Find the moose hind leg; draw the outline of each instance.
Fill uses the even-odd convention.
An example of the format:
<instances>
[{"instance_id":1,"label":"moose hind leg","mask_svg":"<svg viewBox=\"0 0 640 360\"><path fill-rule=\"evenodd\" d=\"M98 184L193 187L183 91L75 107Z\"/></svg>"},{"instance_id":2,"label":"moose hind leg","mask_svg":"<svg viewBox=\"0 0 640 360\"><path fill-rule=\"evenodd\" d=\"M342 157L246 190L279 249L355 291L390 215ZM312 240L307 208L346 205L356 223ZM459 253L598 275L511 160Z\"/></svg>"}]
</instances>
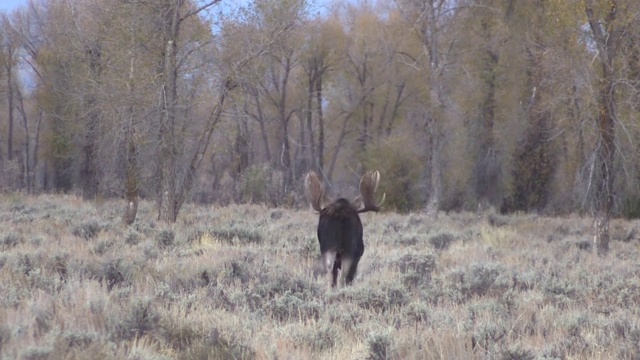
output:
<instances>
[{"instance_id":1,"label":"moose hind leg","mask_svg":"<svg viewBox=\"0 0 640 360\"><path fill-rule=\"evenodd\" d=\"M324 252L323 256L323 260L327 281L328 288L330 289L336 285L337 269L334 270L334 264L336 260L337 252L334 250Z\"/></svg>"},{"instance_id":2,"label":"moose hind leg","mask_svg":"<svg viewBox=\"0 0 640 360\"><path fill-rule=\"evenodd\" d=\"M356 256L350 264L350 266L347 271L343 270L345 275L345 281L346 285L350 285L352 283L357 272L357 269L360 258Z\"/></svg>"},{"instance_id":3,"label":"moose hind leg","mask_svg":"<svg viewBox=\"0 0 640 360\"><path fill-rule=\"evenodd\" d=\"M339 252L336 256L333 267L332 272L332 287L336 287L338 279L338 277L341 272L342 267L341 256Z\"/></svg>"},{"instance_id":4,"label":"moose hind leg","mask_svg":"<svg viewBox=\"0 0 640 360\"><path fill-rule=\"evenodd\" d=\"M353 266L353 262L351 258L343 258L342 261L342 269L340 279L340 287L345 287L346 284L349 284L348 277L347 279L348 274Z\"/></svg>"}]
</instances>

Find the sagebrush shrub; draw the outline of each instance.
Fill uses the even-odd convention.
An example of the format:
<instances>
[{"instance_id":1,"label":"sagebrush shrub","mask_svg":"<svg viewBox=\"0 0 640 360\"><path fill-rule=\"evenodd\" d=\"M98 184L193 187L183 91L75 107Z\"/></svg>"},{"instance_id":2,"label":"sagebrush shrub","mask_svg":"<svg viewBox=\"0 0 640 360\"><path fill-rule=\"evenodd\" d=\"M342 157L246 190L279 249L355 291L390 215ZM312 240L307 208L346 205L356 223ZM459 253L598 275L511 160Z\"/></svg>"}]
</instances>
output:
<instances>
[{"instance_id":1,"label":"sagebrush shrub","mask_svg":"<svg viewBox=\"0 0 640 360\"><path fill-rule=\"evenodd\" d=\"M326 308L324 312L331 323L335 323L348 330L352 330L365 321L365 317L366 311L358 307L353 307L348 303L341 303L337 301Z\"/></svg>"},{"instance_id":2,"label":"sagebrush shrub","mask_svg":"<svg viewBox=\"0 0 640 360\"><path fill-rule=\"evenodd\" d=\"M406 306L402 308L403 317L407 319L410 323L419 323L428 321L429 313L429 309L426 303L421 301L413 301Z\"/></svg>"},{"instance_id":3,"label":"sagebrush shrub","mask_svg":"<svg viewBox=\"0 0 640 360\"><path fill-rule=\"evenodd\" d=\"M536 357L532 351L525 348L520 344L516 344L508 347L500 351L499 355L498 360L534 360Z\"/></svg>"},{"instance_id":4,"label":"sagebrush shrub","mask_svg":"<svg viewBox=\"0 0 640 360\"><path fill-rule=\"evenodd\" d=\"M237 225L233 225L235 226L215 228L210 230L211 235L221 240L224 240L230 243L232 243L237 239L238 244L261 243L263 239L261 234L258 231Z\"/></svg>"},{"instance_id":5,"label":"sagebrush shrub","mask_svg":"<svg viewBox=\"0 0 640 360\"><path fill-rule=\"evenodd\" d=\"M125 236L125 241L124 239L125 244L132 245L132 246L137 245L139 244L141 240L141 236L140 235L137 231L131 229L130 228Z\"/></svg>"},{"instance_id":6,"label":"sagebrush shrub","mask_svg":"<svg viewBox=\"0 0 640 360\"><path fill-rule=\"evenodd\" d=\"M502 265L494 263L480 263L478 264L473 264L467 273L466 277L467 281L464 285L465 290L468 291L469 296L477 295L481 296L488 293L504 269Z\"/></svg>"},{"instance_id":7,"label":"sagebrush shrub","mask_svg":"<svg viewBox=\"0 0 640 360\"><path fill-rule=\"evenodd\" d=\"M194 326L187 323L163 319L160 323L158 330L157 328L158 335L164 342L173 349L179 351L183 351L206 338L206 334L203 333Z\"/></svg>"},{"instance_id":8,"label":"sagebrush shrub","mask_svg":"<svg viewBox=\"0 0 640 360\"><path fill-rule=\"evenodd\" d=\"M85 240L90 240L97 236L99 232L103 230L103 226L101 226L96 220L92 220L83 223L74 227L72 231L72 234L77 237L82 238Z\"/></svg>"},{"instance_id":9,"label":"sagebrush shrub","mask_svg":"<svg viewBox=\"0 0 640 360\"><path fill-rule=\"evenodd\" d=\"M367 360L386 360L392 358L392 337L389 331L378 331L373 333L368 336L366 341L368 349L368 353Z\"/></svg>"},{"instance_id":10,"label":"sagebrush shrub","mask_svg":"<svg viewBox=\"0 0 640 360\"><path fill-rule=\"evenodd\" d=\"M296 346L310 348L311 351L316 352L321 352L333 348L340 340L340 330L336 328L334 324L327 323L323 321L323 322L316 323L310 328L295 329L291 330L290 334L293 339Z\"/></svg>"},{"instance_id":11,"label":"sagebrush shrub","mask_svg":"<svg viewBox=\"0 0 640 360\"><path fill-rule=\"evenodd\" d=\"M20 359L25 360L47 360L53 352L53 348L49 346L31 346L23 351L20 356Z\"/></svg>"},{"instance_id":12,"label":"sagebrush shrub","mask_svg":"<svg viewBox=\"0 0 640 360\"><path fill-rule=\"evenodd\" d=\"M406 253L395 262L397 266L401 273L405 273L413 271L419 275L428 278L436 267L436 256L432 253Z\"/></svg>"},{"instance_id":13,"label":"sagebrush shrub","mask_svg":"<svg viewBox=\"0 0 640 360\"><path fill-rule=\"evenodd\" d=\"M9 234L4 235L0 241L0 248L4 251L8 250L24 242L24 238L21 236L17 234L13 233L9 233Z\"/></svg>"},{"instance_id":14,"label":"sagebrush shrub","mask_svg":"<svg viewBox=\"0 0 640 360\"><path fill-rule=\"evenodd\" d=\"M157 233L155 239L156 239L156 243L161 247L171 247L175 245L175 233L173 230L165 229Z\"/></svg>"},{"instance_id":15,"label":"sagebrush shrub","mask_svg":"<svg viewBox=\"0 0 640 360\"><path fill-rule=\"evenodd\" d=\"M114 259L109 259L101 263L89 267L90 276L107 285L107 289L111 290L115 286L124 282L131 272L130 264L121 258L116 258Z\"/></svg>"},{"instance_id":16,"label":"sagebrush shrub","mask_svg":"<svg viewBox=\"0 0 640 360\"><path fill-rule=\"evenodd\" d=\"M151 299L146 298L144 299L136 299L130 304L127 312L123 315L124 317L119 319L114 317L109 318L112 324L111 336L113 341L130 340L139 337L152 331L158 327L161 321L161 317Z\"/></svg>"},{"instance_id":17,"label":"sagebrush shrub","mask_svg":"<svg viewBox=\"0 0 640 360\"><path fill-rule=\"evenodd\" d=\"M265 303L266 308L274 319L284 322L294 320L304 321L313 319L314 320L318 320L322 311L322 305L315 301L306 301L295 295L288 293L278 296Z\"/></svg>"},{"instance_id":18,"label":"sagebrush shrub","mask_svg":"<svg viewBox=\"0 0 640 360\"><path fill-rule=\"evenodd\" d=\"M437 250L444 250L448 248L456 239L454 235L448 232L443 232L430 237L428 242Z\"/></svg>"},{"instance_id":19,"label":"sagebrush shrub","mask_svg":"<svg viewBox=\"0 0 640 360\"><path fill-rule=\"evenodd\" d=\"M65 331L62 335L62 340L65 346L69 348L73 348L84 349L90 345L94 342L99 338L99 334L90 332L80 331Z\"/></svg>"}]
</instances>

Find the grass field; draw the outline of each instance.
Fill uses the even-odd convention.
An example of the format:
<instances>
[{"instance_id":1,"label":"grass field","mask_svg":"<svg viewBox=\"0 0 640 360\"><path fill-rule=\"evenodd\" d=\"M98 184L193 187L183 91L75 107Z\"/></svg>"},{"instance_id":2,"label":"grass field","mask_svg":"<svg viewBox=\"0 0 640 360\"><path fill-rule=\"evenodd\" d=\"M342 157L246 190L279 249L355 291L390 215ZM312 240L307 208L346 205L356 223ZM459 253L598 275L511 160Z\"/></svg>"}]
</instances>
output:
<instances>
[{"instance_id":1,"label":"grass field","mask_svg":"<svg viewBox=\"0 0 640 360\"><path fill-rule=\"evenodd\" d=\"M576 217L548 218L532 215L512 216L464 214L442 214L435 220L420 214L401 215L388 213L363 215L366 248L353 286L327 293L315 233L317 217L311 210L272 209L255 205L240 205L221 208L186 205L173 227L156 222L152 203L142 202L136 223L128 229L120 224L123 201L85 202L75 196L26 196L15 194L0 196L0 358L5 359L503 359L640 359L640 223L616 220L612 224L611 252L607 258L597 258L592 248L590 219Z\"/></svg>"}]
</instances>

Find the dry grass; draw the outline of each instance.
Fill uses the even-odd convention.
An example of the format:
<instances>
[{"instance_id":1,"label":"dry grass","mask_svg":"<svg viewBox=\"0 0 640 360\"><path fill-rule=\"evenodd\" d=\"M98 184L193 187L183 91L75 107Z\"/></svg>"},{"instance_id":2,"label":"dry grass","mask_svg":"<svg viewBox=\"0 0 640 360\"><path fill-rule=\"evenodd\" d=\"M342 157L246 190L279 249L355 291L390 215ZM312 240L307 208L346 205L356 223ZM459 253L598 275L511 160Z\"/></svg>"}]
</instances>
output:
<instances>
[{"instance_id":1,"label":"dry grass","mask_svg":"<svg viewBox=\"0 0 640 360\"><path fill-rule=\"evenodd\" d=\"M445 214L432 221L422 215L364 214L366 248L354 286L329 293L325 291L315 234L316 216L309 211L285 210L246 205L222 208L186 206L174 227L157 223L150 203L142 202L138 220L128 229L119 224L121 202L86 203L73 196L42 196L33 198L17 194L0 196L0 359L512 359L640 359L640 243L637 223L617 221L611 226L614 238L608 259L598 258L591 249L589 220L578 218L546 218L529 215L506 217L494 215L479 220L474 214Z\"/></svg>"}]
</instances>

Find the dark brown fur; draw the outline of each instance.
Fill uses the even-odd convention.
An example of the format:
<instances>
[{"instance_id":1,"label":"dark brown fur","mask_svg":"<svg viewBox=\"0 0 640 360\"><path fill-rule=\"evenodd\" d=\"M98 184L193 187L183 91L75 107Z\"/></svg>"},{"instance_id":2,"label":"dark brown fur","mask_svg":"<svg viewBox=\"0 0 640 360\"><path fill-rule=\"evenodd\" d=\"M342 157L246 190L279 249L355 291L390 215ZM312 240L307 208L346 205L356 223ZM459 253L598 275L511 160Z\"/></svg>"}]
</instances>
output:
<instances>
[{"instance_id":1,"label":"dark brown fur","mask_svg":"<svg viewBox=\"0 0 640 360\"><path fill-rule=\"evenodd\" d=\"M357 209L348 200L341 198L331 204L321 211L317 230L317 234L320 246L320 250L323 255L329 252L335 252L336 256L333 264L332 273L332 286L336 286L338 275L338 270L342 270L342 259L349 259L351 263L350 269L343 269L348 272L345 279L346 284L350 284L356 275L358 264L364 252L363 233L363 227Z\"/></svg>"}]
</instances>

